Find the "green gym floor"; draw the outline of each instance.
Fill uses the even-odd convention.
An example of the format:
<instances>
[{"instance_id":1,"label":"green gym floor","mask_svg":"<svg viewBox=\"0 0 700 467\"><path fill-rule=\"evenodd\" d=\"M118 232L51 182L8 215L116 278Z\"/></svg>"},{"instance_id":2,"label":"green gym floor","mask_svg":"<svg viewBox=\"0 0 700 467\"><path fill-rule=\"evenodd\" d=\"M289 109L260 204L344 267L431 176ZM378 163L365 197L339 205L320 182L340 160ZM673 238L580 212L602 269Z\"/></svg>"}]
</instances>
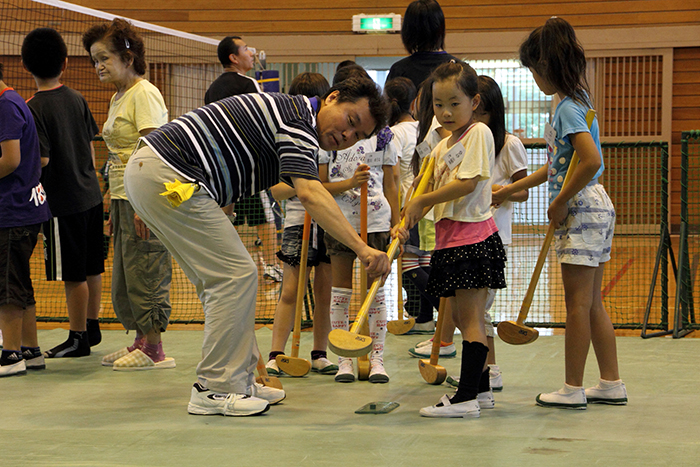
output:
<instances>
[{"instance_id":1,"label":"green gym floor","mask_svg":"<svg viewBox=\"0 0 700 467\"><path fill-rule=\"evenodd\" d=\"M421 407L434 404L450 387L428 385L422 380L415 360L406 351L424 336L386 336L385 364L392 381L384 385L359 382L348 384L335 383L332 376L311 374L303 378L281 378L288 398L259 417L189 416L186 409L200 354L202 331L170 331L164 335L167 354L176 359L177 369L119 373L99 364L102 356L127 344L132 338L119 331L103 331L103 340L90 357L47 361L47 370L0 380L3 395L0 404L0 466L354 466L365 465L392 466L586 466L590 465L623 466L698 465L700 461L700 367L700 339L687 339L618 337L620 368L630 396L629 406L590 406L586 412L539 408L533 402L538 392L557 390L563 383L563 336L546 336L529 345L517 347L497 342L498 362L503 372L504 390L496 395L496 409L483 411L480 419L425 419L417 414ZM401 406L384 415L357 415L353 411L372 401L397 401ZM66 339L65 329L41 330L38 338L45 349ZM269 350L271 329L263 328L257 331L260 349ZM596 363L591 352L585 385L597 383ZM302 333L302 357L306 357L310 348L312 333ZM458 372L459 358L441 361L451 375Z\"/></svg>"}]
</instances>

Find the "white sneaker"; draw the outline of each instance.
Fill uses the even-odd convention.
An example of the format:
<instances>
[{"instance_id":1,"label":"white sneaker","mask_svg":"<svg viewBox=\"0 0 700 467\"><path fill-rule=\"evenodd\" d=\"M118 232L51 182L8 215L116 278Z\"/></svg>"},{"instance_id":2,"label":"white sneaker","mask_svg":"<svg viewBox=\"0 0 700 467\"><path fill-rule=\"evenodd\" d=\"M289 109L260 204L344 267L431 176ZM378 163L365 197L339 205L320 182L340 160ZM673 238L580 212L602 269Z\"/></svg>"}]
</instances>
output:
<instances>
[{"instance_id":1,"label":"white sneaker","mask_svg":"<svg viewBox=\"0 0 700 467\"><path fill-rule=\"evenodd\" d=\"M20 355L20 359L15 363L0 366L0 377L4 377L9 376L26 374L27 370L25 360Z\"/></svg>"},{"instance_id":2,"label":"white sneaker","mask_svg":"<svg viewBox=\"0 0 700 467\"><path fill-rule=\"evenodd\" d=\"M480 409L478 401L475 399L455 404L451 404L448 396L444 395L440 400L440 404L429 407L425 407L420 410L420 415L425 417L442 418L480 418Z\"/></svg>"},{"instance_id":3,"label":"white sneaker","mask_svg":"<svg viewBox=\"0 0 700 467\"><path fill-rule=\"evenodd\" d=\"M502 374L498 365L489 365L489 370L490 384L492 391L502 391L503 387Z\"/></svg>"},{"instance_id":4,"label":"white sneaker","mask_svg":"<svg viewBox=\"0 0 700 467\"><path fill-rule=\"evenodd\" d=\"M276 282L281 282L283 277L283 273L279 266L275 265L266 265L264 268L264 273L263 278Z\"/></svg>"},{"instance_id":5,"label":"white sneaker","mask_svg":"<svg viewBox=\"0 0 700 467\"><path fill-rule=\"evenodd\" d=\"M272 359L267 362L265 366L267 371L268 375L273 376L279 376L283 374L283 373L279 368L275 359Z\"/></svg>"},{"instance_id":6,"label":"white sneaker","mask_svg":"<svg viewBox=\"0 0 700 467\"><path fill-rule=\"evenodd\" d=\"M368 380L371 383L385 383L389 382L389 377L384 368L383 363L383 359L379 358L374 358L376 359L371 359L371 366Z\"/></svg>"},{"instance_id":7,"label":"white sneaker","mask_svg":"<svg viewBox=\"0 0 700 467\"><path fill-rule=\"evenodd\" d=\"M628 401L625 384L621 380L615 381L607 381L601 379L597 386L585 389L585 393L588 403L595 404L622 405L626 405Z\"/></svg>"},{"instance_id":8,"label":"white sneaker","mask_svg":"<svg viewBox=\"0 0 700 467\"><path fill-rule=\"evenodd\" d=\"M432 342L429 342L429 344L424 346L417 345L413 348L409 349L409 353L412 357L417 358L430 358L432 350ZM454 358L456 355L456 348L453 342L452 344L445 346L441 345L439 353L439 358Z\"/></svg>"},{"instance_id":9,"label":"white sneaker","mask_svg":"<svg viewBox=\"0 0 700 467\"><path fill-rule=\"evenodd\" d=\"M354 382L355 378L353 366L353 362L351 358L347 358L339 357L339 368L335 376L335 382Z\"/></svg>"},{"instance_id":10,"label":"white sneaker","mask_svg":"<svg viewBox=\"0 0 700 467\"><path fill-rule=\"evenodd\" d=\"M312 363L311 370L318 373L326 375L335 375L338 371L338 366L334 364L328 359L324 357L313 360L312 358Z\"/></svg>"},{"instance_id":11,"label":"white sneaker","mask_svg":"<svg viewBox=\"0 0 700 467\"><path fill-rule=\"evenodd\" d=\"M199 383L195 383L191 392L191 397L188 407L188 413L198 415L207 415L218 414L226 416L248 416L263 413L269 409L269 405L268 401L247 395L243 394L225 393L218 393L205 388Z\"/></svg>"},{"instance_id":12,"label":"white sneaker","mask_svg":"<svg viewBox=\"0 0 700 467\"><path fill-rule=\"evenodd\" d=\"M565 384L563 388L558 391L550 393L541 393L536 398L537 405L545 407L561 408L566 409L585 410L587 407L586 393L583 387L576 387Z\"/></svg>"},{"instance_id":13,"label":"white sneaker","mask_svg":"<svg viewBox=\"0 0 700 467\"><path fill-rule=\"evenodd\" d=\"M495 406L495 401L494 396L492 390L486 392L478 393L477 397L477 401L479 404L480 409L493 409Z\"/></svg>"},{"instance_id":14,"label":"white sneaker","mask_svg":"<svg viewBox=\"0 0 700 467\"><path fill-rule=\"evenodd\" d=\"M286 394L284 390L262 385L262 384L256 382L248 388L251 396L268 401L271 406L280 402L286 398Z\"/></svg>"},{"instance_id":15,"label":"white sneaker","mask_svg":"<svg viewBox=\"0 0 700 467\"><path fill-rule=\"evenodd\" d=\"M413 327L406 333L407 335L416 334L434 334L435 330L435 321L432 320L424 323L415 323Z\"/></svg>"}]
</instances>

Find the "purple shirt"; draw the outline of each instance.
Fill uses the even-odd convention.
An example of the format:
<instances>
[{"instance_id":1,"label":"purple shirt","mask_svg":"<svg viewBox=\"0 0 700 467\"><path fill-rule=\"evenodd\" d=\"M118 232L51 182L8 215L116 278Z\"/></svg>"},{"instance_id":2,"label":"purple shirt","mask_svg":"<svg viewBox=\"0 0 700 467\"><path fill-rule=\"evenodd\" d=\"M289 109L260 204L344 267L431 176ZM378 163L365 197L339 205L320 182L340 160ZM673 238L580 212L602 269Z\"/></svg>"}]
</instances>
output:
<instances>
[{"instance_id":1,"label":"purple shirt","mask_svg":"<svg viewBox=\"0 0 700 467\"><path fill-rule=\"evenodd\" d=\"M43 188L40 183L41 167L39 142L32 114L25 102L12 88L6 88L0 95L0 142L8 140L20 140L21 162L14 172L0 179L0 228L8 228L32 225L44 222L50 219L51 215Z\"/></svg>"}]
</instances>

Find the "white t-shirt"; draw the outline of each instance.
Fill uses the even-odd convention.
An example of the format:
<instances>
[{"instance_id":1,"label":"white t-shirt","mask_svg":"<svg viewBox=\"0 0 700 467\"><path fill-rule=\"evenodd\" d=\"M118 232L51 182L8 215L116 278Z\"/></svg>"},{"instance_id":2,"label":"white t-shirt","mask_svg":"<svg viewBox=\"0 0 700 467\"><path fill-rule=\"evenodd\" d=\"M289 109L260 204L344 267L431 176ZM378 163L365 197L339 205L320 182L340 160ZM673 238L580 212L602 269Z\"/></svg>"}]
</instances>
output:
<instances>
[{"instance_id":1,"label":"white t-shirt","mask_svg":"<svg viewBox=\"0 0 700 467\"><path fill-rule=\"evenodd\" d=\"M102 135L109 152L109 179L111 199L127 199L123 183L124 169L140 138L140 131L150 128L158 128L168 122L168 112L161 94L157 88L147 80L141 79L116 101L116 94L112 96L107 119L103 126Z\"/></svg>"},{"instance_id":2,"label":"white t-shirt","mask_svg":"<svg viewBox=\"0 0 700 467\"><path fill-rule=\"evenodd\" d=\"M411 165L413 155L415 151L419 122L401 122L391 127L394 137L391 142L395 147L399 160L400 190L400 197L402 204L406 195L410 190L411 185L415 177Z\"/></svg>"},{"instance_id":3,"label":"white t-shirt","mask_svg":"<svg viewBox=\"0 0 700 467\"><path fill-rule=\"evenodd\" d=\"M496 158L492 173L491 184L505 185L511 183L512 176L516 173L523 170L527 170L527 155L523 144L520 139L510 134L506 134L505 143L500 153ZM503 245L509 245L512 241L512 227L513 201L505 201L498 209L491 207L494 220L498 228Z\"/></svg>"},{"instance_id":4,"label":"white t-shirt","mask_svg":"<svg viewBox=\"0 0 700 467\"><path fill-rule=\"evenodd\" d=\"M434 172L434 190L438 189L457 179L463 180L478 177L478 182L474 191L463 197L435 205L434 209L435 223L444 218L464 222L482 222L492 217L490 208L491 202L491 174L494 163L494 143L491 131L485 124L479 122L474 124L454 147L461 143L465 149L465 154L461 161L451 170L444 158L452 148L447 146L448 138L441 141L432 153L432 157L437 157Z\"/></svg>"},{"instance_id":5,"label":"white t-shirt","mask_svg":"<svg viewBox=\"0 0 700 467\"><path fill-rule=\"evenodd\" d=\"M287 200L285 211L284 228L292 227L304 224L305 210L297 195ZM326 151L321 149L318 152L318 164L328 164L331 155Z\"/></svg>"},{"instance_id":6,"label":"white t-shirt","mask_svg":"<svg viewBox=\"0 0 700 467\"><path fill-rule=\"evenodd\" d=\"M391 227L391 208L383 192L383 166L395 166L399 159L394 145L388 143L383 151L377 152L377 134L368 139L360 141L350 148L335 153L335 158L332 154L328 166L328 174L329 182L337 182L352 178L357 167L363 163L370 165L370 178L368 182L368 233L385 232L389 231ZM358 233L362 225L360 219L361 188L357 187L336 195L335 199L346 218Z\"/></svg>"}]
</instances>

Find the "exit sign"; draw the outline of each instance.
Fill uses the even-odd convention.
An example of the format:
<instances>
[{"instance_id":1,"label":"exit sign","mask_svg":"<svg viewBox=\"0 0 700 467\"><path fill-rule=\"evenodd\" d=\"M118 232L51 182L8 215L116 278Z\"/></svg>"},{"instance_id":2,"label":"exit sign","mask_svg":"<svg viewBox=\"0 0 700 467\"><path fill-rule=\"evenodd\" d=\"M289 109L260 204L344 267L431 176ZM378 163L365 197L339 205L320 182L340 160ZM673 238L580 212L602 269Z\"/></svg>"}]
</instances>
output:
<instances>
[{"instance_id":1,"label":"exit sign","mask_svg":"<svg viewBox=\"0 0 700 467\"><path fill-rule=\"evenodd\" d=\"M353 15L353 32L360 33L398 33L401 29L401 15L394 14L378 15L364 15L366 14Z\"/></svg>"}]
</instances>

